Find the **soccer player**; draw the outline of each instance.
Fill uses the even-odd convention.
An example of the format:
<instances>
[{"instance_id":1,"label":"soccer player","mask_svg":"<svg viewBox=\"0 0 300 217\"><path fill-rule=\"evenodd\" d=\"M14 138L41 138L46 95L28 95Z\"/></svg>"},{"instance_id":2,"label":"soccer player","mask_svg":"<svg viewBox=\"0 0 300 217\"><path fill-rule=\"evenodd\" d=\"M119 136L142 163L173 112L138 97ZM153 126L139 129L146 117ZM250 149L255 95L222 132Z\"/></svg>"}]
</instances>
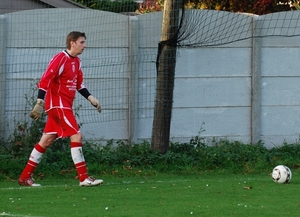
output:
<instances>
[{"instance_id":1,"label":"soccer player","mask_svg":"<svg viewBox=\"0 0 300 217\"><path fill-rule=\"evenodd\" d=\"M38 83L38 92L37 101L30 115L34 120L38 120L42 116L43 110L47 113L48 117L41 140L35 146L23 171L18 180L19 185L36 187L41 185L34 182L32 175L35 169L41 160L42 156L55 139L69 137L70 139L71 155L77 171L79 180L79 186L96 186L102 184L103 180L94 178L88 175L87 169L82 149L82 135L80 131L72 109L73 102L77 91L89 101L101 113L101 108L98 100L92 96L85 86L83 80L83 74L81 68L81 63L78 56L83 52L86 46L86 35L82 32L73 31L68 34L66 40L67 49L55 55L51 60L46 70Z\"/></svg>"}]
</instances>

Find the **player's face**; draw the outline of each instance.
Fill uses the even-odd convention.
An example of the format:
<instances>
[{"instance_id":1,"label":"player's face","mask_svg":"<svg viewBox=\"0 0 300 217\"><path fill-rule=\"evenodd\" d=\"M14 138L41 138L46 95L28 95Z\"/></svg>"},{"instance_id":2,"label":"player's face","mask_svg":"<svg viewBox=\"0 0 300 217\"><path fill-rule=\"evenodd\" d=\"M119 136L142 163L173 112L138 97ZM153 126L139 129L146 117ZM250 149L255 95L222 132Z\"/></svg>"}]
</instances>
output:
<instances>
[{"instance_id":1,"label":"player's face","mask_svg":"<svg viewBox=\"0 0 300 217\"><path fill-rule=\"evenodd\" d=\"M76 54L77 55L81 54L84 50L84 49L86 46L85 38L83 37L81 37L76 40L78 41L72 42L71 43L71 47L72 53Z\"/></svg>"}]
</instances>

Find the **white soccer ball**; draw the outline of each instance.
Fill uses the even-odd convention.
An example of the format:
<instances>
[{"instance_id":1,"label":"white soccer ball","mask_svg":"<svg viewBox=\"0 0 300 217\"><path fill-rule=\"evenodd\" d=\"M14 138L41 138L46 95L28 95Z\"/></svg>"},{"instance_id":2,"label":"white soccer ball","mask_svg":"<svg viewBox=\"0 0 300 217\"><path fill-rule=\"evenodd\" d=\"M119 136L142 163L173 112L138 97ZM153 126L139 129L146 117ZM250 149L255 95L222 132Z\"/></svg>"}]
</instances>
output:
<instances>
[{"instance_id":1,"label":"white soccer ball","mask_svg":"<svg viewBox=\"0 0 300 217\"><path fill-rule=\"evenodd\" d=\"M292 177L292 173L290 169L287 166L283 165L279 165L275 167L272 172L272 177L273 181L277 183L284 184L289 183Z\"/></svg>"}]
</instances>

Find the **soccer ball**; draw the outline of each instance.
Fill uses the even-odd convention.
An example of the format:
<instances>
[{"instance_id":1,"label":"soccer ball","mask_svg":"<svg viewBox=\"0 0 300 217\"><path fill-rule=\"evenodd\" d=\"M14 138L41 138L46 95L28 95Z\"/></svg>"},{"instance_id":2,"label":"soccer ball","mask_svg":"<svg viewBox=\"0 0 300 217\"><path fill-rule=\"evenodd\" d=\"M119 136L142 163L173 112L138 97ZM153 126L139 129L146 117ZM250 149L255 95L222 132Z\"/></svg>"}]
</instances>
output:
<instances>
[{"instance_id":1,"label":"soccer ball","mask_svg":"<svg viewBox=\"0 0 300 217\"><path fill-rule=\"evenodd\" d=\"M292 177L292 173L290 169L287 166L283 165L277 165L273 170L271 175L274 182L278 183L283 184L289 183Z\"/></svg>"}]
</instances>

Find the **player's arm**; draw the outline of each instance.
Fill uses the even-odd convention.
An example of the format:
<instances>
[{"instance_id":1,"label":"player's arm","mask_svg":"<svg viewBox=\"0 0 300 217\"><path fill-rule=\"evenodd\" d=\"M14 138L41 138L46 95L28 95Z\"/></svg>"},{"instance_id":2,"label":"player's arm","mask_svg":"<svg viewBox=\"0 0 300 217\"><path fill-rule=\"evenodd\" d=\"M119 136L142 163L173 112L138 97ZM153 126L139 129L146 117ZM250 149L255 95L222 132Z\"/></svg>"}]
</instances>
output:
<instances>
[{"instance_id":1,"label":"player's arm","mask_svg":"<svg viewBox=\"0 0 300 217\"><path fill-rule=\"evenodd\" d=\"M44 109L44 100L46 93L54 78L59 71L60 68L64 62L65 56L61 53L52 58L50 61L46 70L42 76L40 81L38 85L38 94L37 101L33 109L30 114L30 117L36 120L40 119L43 113Z\"/></svg>"},{"instance_id":2,"label":"player's arm","mask_svg":"<svg viewBox=\"0 0 300 217\"><path fill-rule=\"evenodd\" d=\"M99 101L93 96L90 93L85 86L83 80L83 73L81 69L81 62L80 64L80 68L78 73L77 82L77 91L83 96L97 109L100 114L101 110L101 107Z\"/></svg>"},{"instance_id":3,"label":"player's arm","mask_svg":"<svg viewBox=\"0 0 300 217\"><path fill-rule=\"evenodd\" d=\"M53 57L50 61L48 65L46 70L42 76L38 84L38 88L46 92L51 85L54 78L60 75L60 74L63 70L65 61L66 61L66 57L64 53L61 52Z\"/></svg>"},{"instance_id":4,"label":"player's arm","mask_svg":"<svg viewBox=\"0 0 300 217\"><path fill-rule=\"evenodd\" d=\"M38 98L36 103L33 109L30 114L30 117L34 119L35 120L36 120L40 119L43 113L44 109L44 99L46 92L44 90L40 89L38 91Z\"/></svg>"},{"instance_id":5,"label":"player's arm","mask_svg":"<svg viewBox=\"0 0 300 217\"><path fill-rule=\"evenodd\" d=\"M91 104L97 109L100 114L101 110L101 107L99 102L95 97L91 95L89 91L88 92L87 88L83 87L85 88L83 88L77 91L79 92L79 93L89 101L90 101Z\"/></svg>"}]
</instances>

